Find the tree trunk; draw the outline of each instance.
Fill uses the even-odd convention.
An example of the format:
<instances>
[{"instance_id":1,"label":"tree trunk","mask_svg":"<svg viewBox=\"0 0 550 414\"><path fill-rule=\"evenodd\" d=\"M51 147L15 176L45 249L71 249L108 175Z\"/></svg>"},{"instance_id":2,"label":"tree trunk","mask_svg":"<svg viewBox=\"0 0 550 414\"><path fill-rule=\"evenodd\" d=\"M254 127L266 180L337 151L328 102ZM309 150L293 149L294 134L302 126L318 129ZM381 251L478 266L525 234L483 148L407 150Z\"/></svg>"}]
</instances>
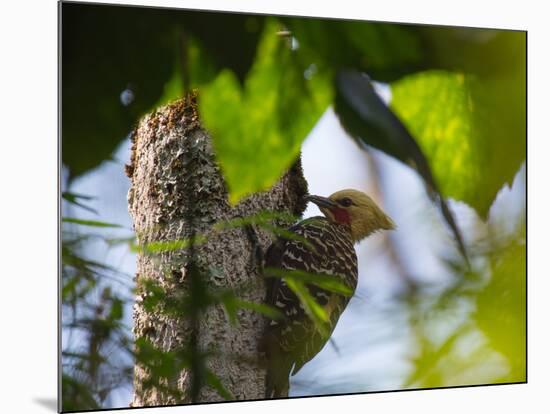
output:
<instances>
[{"instance_id":1,"label":"tree trunk","mask_svg":"<svg viewBox=\"0 0 550 414\"><path fill-rule=\"evenodd\" d=\"M269 191L253 195L234 207L229 206L224 180L214 157L210 137L199 123L194 96L168 105L143 118L134 132L131 161L126 170L132 181L128 196L129 208L139 244L154 242L186 239L194 235L207 235L207 241L193 248L193 260L209 290L232 289L244 300L261 303L265 300L265 288L254 254L254 238L242 227L217 232L211 228L216 222L250 215L266 210L301 215L305 208L303 197L307 191L307 184L303 176L299 158L294 165ZM174 350L188 343L191 335L196 334L199 351L212 351L205 365L219 377L224 387L238 400L265 398L265 369L261 363L258 346L267 319L258 313L248 310L239 310L239 322L237 326L231 324L221 305L208 306L195 325L188 318L146 311L143 305L144 292L137 292L134 309L134 333L136 339L144 337L164 351ZM153 279L168 292L189 293L189 249L179 249L155 254L138 253L136 283L145 278ZM147 385L148 370L136 362L134 373L134 407L176 404L192 402L191 391L193 372L188 368L182 369L176 377L168 382L181 392L183 397L179 398L158 387ZM212 387L202 386L195 401L222 401L222 397ZM264 252L272 241L272 234L255 226L256 241Z\"/></svg>"}]
</instances>

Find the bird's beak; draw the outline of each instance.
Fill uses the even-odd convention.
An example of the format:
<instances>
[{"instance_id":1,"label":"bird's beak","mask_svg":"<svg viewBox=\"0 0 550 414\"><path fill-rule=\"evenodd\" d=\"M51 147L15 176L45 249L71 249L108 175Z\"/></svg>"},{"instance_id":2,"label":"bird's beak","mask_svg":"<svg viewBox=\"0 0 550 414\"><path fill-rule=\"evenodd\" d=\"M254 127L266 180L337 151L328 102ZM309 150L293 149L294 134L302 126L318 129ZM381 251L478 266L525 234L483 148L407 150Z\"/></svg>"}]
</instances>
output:
<instances>
[{"instance_id":1,"label":"bird's beak","mask_svg":"<svg viewBox=\"0 0 550 414\"><path fill-rule=\"evenodd\" d=\"M338 206L338 204L330 199L329 198L313 195L309 195L304 198L308 201L310 201L317 205L318 207L322 208L326 208L330 209Z\"/></svg>"}]
</instances>

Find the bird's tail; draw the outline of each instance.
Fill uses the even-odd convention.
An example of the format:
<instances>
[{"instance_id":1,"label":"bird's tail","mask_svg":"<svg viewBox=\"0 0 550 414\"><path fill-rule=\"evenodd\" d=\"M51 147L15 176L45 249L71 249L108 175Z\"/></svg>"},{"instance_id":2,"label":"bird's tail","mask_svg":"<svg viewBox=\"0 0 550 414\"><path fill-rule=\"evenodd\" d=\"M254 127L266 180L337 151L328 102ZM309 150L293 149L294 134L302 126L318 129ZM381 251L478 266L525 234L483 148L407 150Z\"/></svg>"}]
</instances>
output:
<instances>
[{"instance_id":1,"label":"bird's tail","mask_svg":"<svg viewBox=\"0 0 550 414\"><path fill-rule=\"evenodd\" d=\"M266 390L265 397L266 399L279 398L284 398L288 397L289 387L289 378L291 367L290 363L282 358L272 358L269 359L266 375Z\"/></svg>"}]
</instances>

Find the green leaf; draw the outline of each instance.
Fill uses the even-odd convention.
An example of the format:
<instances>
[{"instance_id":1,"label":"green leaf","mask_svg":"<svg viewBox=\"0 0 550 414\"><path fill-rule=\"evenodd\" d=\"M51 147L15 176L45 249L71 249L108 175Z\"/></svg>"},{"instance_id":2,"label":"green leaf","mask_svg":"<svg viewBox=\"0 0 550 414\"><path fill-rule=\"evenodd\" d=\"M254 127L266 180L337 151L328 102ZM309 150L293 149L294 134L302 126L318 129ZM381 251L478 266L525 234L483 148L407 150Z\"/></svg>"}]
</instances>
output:
<instances>
[{"instance_id":1,"label":"green leaf","mask_svg":"<svg viewBox=\"0 0 550 414\"><path fill-rule=\"evenodd\" d=\"M95 198L95 197L79 194L67 192L62 192L62 198L70 203L80 207L95 214L99 213L95 210L79 201L80 199L85 200L91 200Z\"/></svg>"},{"instance_id":2,"label":"green leaf","mask_svg":"<svg viewBox=\"0 0 550 414\"><path fill-rule=\"evenodd\" d=\"M223 305L230 322L234 326L238 325L238 318L237 311L240 309L248 309L262 314L271 319L281 319L285 316L275 308L266 304L253 302L242 299L236 296L234 292L230 290L227 290L217 294L212 295L213 302L219 302Z\"/></svg>"},{"instance_id":3,"label":"green leaf","mask_svg":"<svg viewBox=\"0 0 550 414\"><path fill-rule=\"evenodd\" d=\"M241 80L250 68L263 20L262 16L186 10L141 8L99 7L92 4L66 3L62 3L62 55L63 75L62 102L63 164L68 167L72 178L84 173L109 158L118 143L126 137L140 116L149 110L164 95L173 94L179 87L171 81L167 92L163 87L174 73L175 56L182 53L181 38L177 36L184 31L192 41L188 59L191 83L207 79L212 70L202 55L209 55L216 67L231 67ZM133 98L125 104L121 100L121 93L126 89L130 90Z\"/></svg>"},{"instance_id":4,"label":"green leaf","mask_svg":"<svg viewBox=\"0 0 550 414\"><path fill-rule=\"evenodd\" d=\"M82 360L90 361L96 363L100 364L106 362L107 360L106 358L100 355L92 355L88 353L77 352L63 351L62 352L62 357L64 358Z\"/></svg>"},{"instance_id":5,"label":"green leaf","mask_svg":"<svg viewBox=\"0 0 550 414\"><path fill-rule=\"evenodd\" d=\"M131 245L131 251L139 253L148 253L153 254L178 250L189 248L192 245L198 245L204 243L207 238L201 235L196 235L193 240L192 238L174 240L164 241L157 241L135 245Z\"/></svg>"},{"instance_id":6,"label":"green leaf","mask_svg":"<svg viewBox=\"0 0 550 414\"><path fill-rule=\"evenodd\" d=\"M188 303L182 298L175 297L168 294L163 286L153 279L141 278L138 284L138 291L142 296L142 304L145 311L151 313L157 313L172 316L180 316L184 314L188 311Z\"/></svg>"},{"instance_id":7,"label":"green leaf","mask_svg":"<svg viewBox=\"0 0 550 414\"><path fill-rule=\"evenodd\" d=\"M235 398L230 391L225 388L221 381L219 377L214 374L211 370L207 369L205 371L205 379L207 384L219 393L220 396L226 400L234 400Z\"/></svg>"},{"instance_id":8,"label":"green leaf","mask_svg":"<svg viewBox=\"0 0 550 414\"><path fill-rule=\"evenodd\" d=\"M273 19L267 23L258 47L255 62L242 87L233 73L228 70L221 71L217 78L199 93L199 109L203 122L212 135L216 155L229 188L230 202L235 203L246 195L269 188L291 165L298 155L301 143L331 102L332 89L327 74L319 70L313 70L312 61L298 50L291 50L289 39L276 34L281 28ZM303 74L309 68L308 75Z\"/></svg>"},{"instance_id":9,"label":"green leaf","mask_svg":"<svg viewBox=\"0 0 550 414\"><path fill-rule=\"evenodd\" d=\"M467 261L467 255L461 234L445 199L441 195L427 159L417 142L400 120L376 92L371 80L366 75L354 70L341 70L336 77L336 87L335 110L343 126L350 136L356 140L360 147L368 150L372 147L376 148L411 166L418 172L425 182L430 198L434 201L438 201L443 215L453 232L460 251Z\"/></svg>"},{"instance_id":10,"label":"green leaf","mask_svg":"<svg viewBox=\"0 0 550 414\"><path fill-rule=\"evenodd\" d=\"M283 319L284 315L277 309L273 307L266 304L253 302L240 299L237 299L235 303L238 308L247 309L257 312L271 319L276 320Z\"/></svg>"},{"instance_id":11,"label":"green leaf","mask_svg":"<svg viewBox=\"0 0 550 414\"><path fill-rule=\"evenodd\" d=\"M154 108L163 106L175 100L183 97L185 90L190 91L194 88L200 87L214 78L217 70L211 58L204 47L198 39L188 33L182 32L181 28L177 28L176 32L173 55L175 56L175 62L173 66L173 72L170 78L164 85L163 94L153 107ZM185 69L182 65L182 61L183 38L185 40L187 51L186 62ZM184 85L184 72L187 76L188 85Z\"/></svg>"},{"instance_id":12,"label":"green leaf","mask_svg":"<svg viewBox=\"0 0 550 414\"><path fill-rule=\"evenodd\" d=\"M274 220L280 220L292 223L297 221L297 217L286 212L269 211L265 210L255 214L243 217L239 217L228 220L224 220L216 223L214 226L215 229L220 230L236 228L254 224L257 225L270 224Z\"/></svg>"},{"instance_id":13,"label":"green leaf","mask_svg":"<svg viewBox=\"0 0 550 414\"><path fill-rule=\"evenodd\" d=\"M288 286L297 296L303 305L306 313L313 322L316 328L324 337L328 337L330 332L329 333L328 327L329 317L325 311L314 299L305 285L300 281L290 278L284 278L285 281Z\"/></svg>"},{"instance_id":14,"label":"green leaf","mask_svg":"<svg viewBox=\"0 0 550 414\"><path fill-rule=\"evenodd\" d=\"M390 23L386 23L359 21L348 21L325 19L293 18L283 18L298 41L300 50L306 49L308 53L318 57L320 65L335 72L343 68L353 68L367 72L378 80L388 81L417 69L425 63L426 50L415 27Z\"/></svg>"},{"instance_id":15,"label":"green leaf","mask_svg":"<svg viewBox=\"0 0 550 414\"><path fill-rule=\"evenodd\" d=\"M228 291L214 297L223 305L223 306L230 323L233 327L238 325L238 320L237 313L238 309L235 296L232 292Z\"/></svg>"},{"instance_id":16,"label":"green leaf","mask_svg":"<svg viewBox=\"0 0 550 414\"><path fill-rule=\"evenodd\" d=\"M122 226L115 224L109 223L93 220L86 220L74 218L68 218L66 217L62 219L62 222L67 223L79 224L80 225L96 227L122 228Z\"/></svg>"},{"instance_id":17,"label":"green leaf","mask_svg":"<svg viewBox=\"0 0 550 414\"><path fill-rule=\"evenodd\" d=\"M128 237L112 238L106 238L104 239L105 243L109 245L110 246L114 246L122 244L126 244L130 246L131 249L133 249L136 241L136 237L137 236L133 235Z\"/></svg>"},{"instance_id":18,"label":"green leaf","mask_svg":"<svg viewBox=\"0 0 550 414\"><path fill-rule=\"evenodd\" d=\"M135 357L138 362L150 369L151 373L151 377L158 379L157 377L166 378L174 378L185 365L185 358L181 358L186 354L182 351L164 351L158 348L150 341L147 338L141 337L136 339L135 344L136 346Z\"/></svg>"},{"instance_id":19,"label":"green leaf","mask_svg":"<svg viewBox=\"0 0 550 414\"><path fill-rule=\"evenodd\" d=\"M475 208L481 216L485 218L497 193L505 183L511 183L526 154L525 135L525 105L520 96L523 80L517 78L492 78L483 79L478 76L441 71L428 71L409 76L392 84L392 96L391 107L401 119L415 138L428 159L441 194L464 202ZM510 91L519 98L510 101ZM508 102L508 106L499 105L499 99Z\"/></svg>"},{"instance_id":20,"label":"green leaf","mask_svg":"<svg viewBox=\"0 0 550 414\"><path fill-rule=\"evenodd\" d=\"M264 223L263 222L260 226L271 232L275 235L288 240L292 240L299 241L310 250L313 250L314 248L313 244L306 238L288 229Z\"/></svg>"},{"instance_id":21,"label":"green leaf","mask_svg":"<svg viewBox=\"0 0 550 414\"><path fill-rule=\"evenodd\" d=\"M62 136L63 142L62 161L69 171L72 178L82 174L109 158L119 142L125 138L131 130L138 116L147 111L162 93L162 86L171 73L173 45L170 34L173 29L168 11L158 11L136 8L107 8L90 5L64 3L62 7L62 53L63 77L62 100ZM126 89L132 90L134 98L127 106L121 102L121 93Z\"/></svg>"},{"instance_id":22,"label":"green leaf","mask_svg":"<svg viewBox=\"0 0 550 414\"><path fill-rule=\"evenodd\" d=\"M289 230L285 227L278 226L271 223L274 220L279 220L290 224L297 221L297 217L287 213L263 211L257 214L244 217L240 217L216 223L213 227L217 230L222 230L243 227L250 225L257 225L269 231L275 235L290 240L294 240L302 242L308 249L313 249L313 245L304 237L297 234Z\"/></svg>"},{"instance_id":23,"label":"green leaf","mask_svg":"<svg viewBox=\"0 0 550 414\"><path fill-rule=\"evenodd\" d=\"M290 279L302 283L315 285L323 289L348 297L353 295L353 290L348 287L335 276L334 275L313 273L300 270L285 270L277 268L266 268L265 273L271 276L271 275L282 278L286 280Z\"/></svg>"},{"instance_id":24,"label":"green leaf","mask_svg":"<svg viewBox=\"0 0 550 414\"><path fill-rule=\"evenodd\" d=\"M475 314L475 319L495 350L503 354L509 362L510 371L504 380L508 382L518 382L526 380L526 297L526 246L522 243L514 243L492 259L492 275L489 283L477 298L477 310Z\"/></svg>"},{"instance_id":25,"label":"green leaf","mask_svg":"<svg viewBox=\"0 0 550 414\"><path fill-rule=\"evenodd\" d=\"M123 315L123 303L121 299L115 298L112 303L109 318L112 320L117 321L122 319Z\"/></svg>"},{"instance_id":26,"label":"green leaf","mask_svg":"<svg viewBox=\"0 0 550 414\"><path fill-rule=\"evenodd\" d=\"M101 408L91 392L89 384L82 380L63 372L62 379L62 411L73 411L96 410Z\"/></svg>"}]
</instances>

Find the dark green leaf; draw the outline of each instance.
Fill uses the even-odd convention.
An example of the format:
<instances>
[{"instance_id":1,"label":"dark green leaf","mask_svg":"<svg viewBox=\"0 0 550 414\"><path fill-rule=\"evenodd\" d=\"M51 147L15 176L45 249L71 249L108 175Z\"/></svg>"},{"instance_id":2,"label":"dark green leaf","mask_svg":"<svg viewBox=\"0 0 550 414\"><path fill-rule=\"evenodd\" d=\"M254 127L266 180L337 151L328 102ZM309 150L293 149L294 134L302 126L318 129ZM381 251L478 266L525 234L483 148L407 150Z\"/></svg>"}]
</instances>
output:
<instances>
[{"instance_id":1,"label":"dark green leaf","mask_svg":"<svg viewBox=\"0 0 550 414\"><path fill-rule=\"evenodd\" d=\"M70 411L93 410L99 409L100 407L89 388L89 384L83 381L80 381L74 377L64 373L62 376L62 407L63 411Z\"/></svg>"},{"instance_id":2,"label":"dark green leaf","mask_svg":"<svg viewBox=\"0 0 550 414\"><path fill-rule=\"evenodd\" d=\"M351 136L364 148L371 146L383 151L416 169L426 183L430 196L438 201L444 217L454 234L460 250L467 261L467 255L461 234L445 199L441 196L440 191L425 154L411 134L402 122L382 100L375 91L370 79L365 75L355 71L346 70L339 72L336 81L337 96L335 102L335 109L343 125ZM427 101L428 106L431 102Z\"/></svg>"},{"instance_id":3,"label":"dark green leaf","mask_svg":"<svg viewBox=\"0 0 550 414\"><path fill-rule=\"evenodd\" d=\"M301 283L312 284L326 290L346 296L352 296L354 291L340 281L337 276L326 274L322 274L312 273L300 270L285 270L277 268L266 268L265 271L266 275L278 277L287 280L291 279Z\"/></svg>"},{"instance_id":4,"label":"dark green leaf","mask_svg":"<svg viewBox=\"0 0 550 414\"><path fill-rule=\"evenodd\" d=\"M229 188L231 202L235 203L246 195L269 188L291 165L298 155L301 143L330 103L332 91L328 77L322 71L312 71L311 76L305 76L304 71L313 63L291 49L288 39L277 34L282 27L271 19L265 26L254 63L242 89L233 72L223 70L214 81L202 90L199 96L199 109L205 125L213 137L216 155Z\"/></svg>"},{"instance_id":5,"label":"dark green leaf","mask_svg":"<svg viewBox=\"0 0 550 414\"><path fill-rule=\"evenodd\" d=\"M238 317L237 313L238 309L236 298L232 292L225 292L217 297L223 306L228 318L231 325L236 326L238 325Z\"/></svg>"},{"instance_id":6,"label":"dark green leaf","mask_svg":"<svg viewBox=\"0 0 550 414\"><path fill-rule=\"evenodd\" d=\"M122 227L122 226L115 224L109 223L93 220L86 220L74 218L70 218L64 217L61 222L68 223L78 224L80 225L96 227L101 227L118 228Z\"/></svg>"},{"instance_id":7,"label":"dark green leaf","mask_svg":"<svg viewBox=\"0 0 550 414\"><path fill-rule=\"evenodd\" d=\"M219 230L243 227L247 225L254 225L271 224L272 221L277 220L292 223L298 219L297 217L286 212L268 211L261 211L261 212L251 215L243 217L239 217L228 220L221 221L213 225L215 229Z\"/></svg>"},{"instance_id":8,"label":"dark green leaf","mask_svg":"<svg viewBox=\"0 0 550 414\"><path fill-rule=\"evenodd\" d=\"M97 211L79 201L79 199L86 200L91 200L95 198L95 197L84 195L67 192L62 192L62 198L69 202L70 203L80 207L95 214L98 214Z\"/></svg>"},{"instance_id":9,"label":"dark green leaf","mask_svg":"<svg viewBox=\"0 0 550 414\"><path fill-rule=\"evenodd\" d=\"M510 92L520 87L524 80L509 78L504 79L494 78L488 79L441 71L431 71L407 77L392 85L392 107L411 131L428 159L439 188L444 196L463 201L476 209L481 216L485 217L497 193L505 183L511 182L526 155L525 136L525 107L519 96L505 108L498 101L508 101Z\"/></svg>"},{"instance_id":10,"label":"dark green leaf","mask_svg":"<svg viewBox=\"0 0 550 414\"><path fill-rule=\"evenodd\" d=\"M287 213L271 212L267 212L267 211L245 217L241 217L217 223L214 228L218 230L228 229L247 226L252 224L257 225L269 231L275 235L290 240L294 240L302 242L307 248L312 249L313 248L312 244L305 238L289 230L285 227L280 227L271 223L275 220L283 221L289 225L297 221L297 217L294 216Z\"/></svg>"},{"instance_id":11,"label":"dark green leaf","mask_svg":"<svg viewBox=\"0 0 550 414\"><path fill-rule=\"evenodd\" d=\"M142 337L137 339L136 340L136 346L135 359L139 362L150 369L152 377L158 377L170 379L175 377L186 364L185 359L185 352L181 351L164 351L158 348L146 338Z\"/></svg>"},{"instance_id":12,"label":"dark green leaf","mask_svg":"<svg viewBox=\"0 0 550 414\"><path fill-rule=\"evenodd\" d=\"M179 312L183 311L175 300L168 296L164 288L158 283L150 279L141 279L139 283L139 291L141 294L143 301L143 307L146 312L152 313L157 312L165 314L172 314L175 312Z\"/></svg>"},{"instance_id":13,"label":"dark green leaf","mask_svg":"<svg viewBox=\"0 0 550 414\"><path fill-rule=\"evenodd\" d=\"M285 239L299 241L310 250L314 249L314 247L309 240L302 236L288 229L264 223L263 222L260 226L268 230L273 233L273 234Z\"/></svg>"},{"instance_id":14,"label":"dark green leaf","mask_svg":"<svg viewBox=\"0 0 550 414\"><path fill-rule=\"evenodd\" d=\"M377 22L332 20L327 19L283 18L298 42L300 51L315 56L318 66L335 73L339 70L345 68L353 68L368 72L378 80L388 81L417 70L425 64L426 50L423 46L421 36L413 26Z\"/></svg>"},{"instance_id":15,"label":"dark green leaf","mask_svg":"<svg viewBox=\"0 0 550 414\"><path fill-rule=\"evenodd\" d=\"M62 57L63 73L62 104L63 164L67 166L72 176L77 176L100 164L104 160L109 158L119 142L129 134L137 117L149 109L162 93L162 86L169 77L173 61L172 54L175 47L169 23L170 15L167 11L140 8L112 7L64 3L62 7ZM125 105L120 98L124 90L131 91L133 98Z\"/></svg>"},{"instance_id":16,"label":"dark green leaf","mask_svg":"<svg viewBox=\"0 0 550 414\"><path fill-rule=\"evenodd\" d=\"M237 299L235 302L236 307L244 309L248 309L259 313L271 319L278 320L284 318L284 315L277 309L273 307L266 304L253 302L240 299Z\"/></svg>"},{"instance_id":17,"label":"dark green leaf","mask_svg":"<svg viewBox=\"0 0 550 414\"><path fill-rule=\"evenodd\" d=\"M117 298L114 298L112 302L110 315L109 316L110 319L116 321L121 320L123 316L123 301Z\"/></svg>"},{"instance_id":18,"label":"dark green leaf","mask_svg":"<svg viewBox=\"0 0 550 414\"><path fill-rule=\"evenodd\" d=\"M220 396L226 400L234 400L235 398L223 385L219 377L214 374L210 369L206 369L205 374L206 383L211 387L218 392Z\"/></svg>"},{"instance_id":19,"label":"dark green leaf","mask_svg":"<svg viewBox=\"0 0 550 414\"><path fill-rule=\"evenodd\" d=\"M149 253L153 254L158 253L186 249L193 245L198 245L206 242L206 237L201 235L197 235L194 239L184 239L165 241L158 241L150 242L139 245L133 245L131 248L132 251L140 253Z\"/></svg>"},{"instance_id":20,"label":"dark green leaf","mask_svg":"<svg viewBox=\"0 0 550 414\"><path fill-rule=\"evenodd\" d=\"M475 313L475 319L485 335L489 340L492 347L504 355L509 363L510 369L505 379L509 382L526 381L526 336L527 332L526 321L526 246L522 243L513 243L494 256L492 260L492 275L489 283L477 298L477 309Z\"/></svg>"},{"instance_id":21,"label":"dark green leaf","mask_svg":"<svg viewBox=\"0 0 550 414\"><path fill-rule=\"evenodd\" d=\"M300 300L304 307L305 312L314 323L316 328L322 336L328 337L330 333L328 327L329 317L325 311L314 299L305 285L300 281L291 278L285 279L285 281L288 286Z\"/></svg>"},{"instance_id":22,"label":"dark green leaf","mask_svg":"<svg viewBox=\"0 0 550 414\"><path fill-rule=\"evenodd\" d=\"M63 164L67 165L72 177L80 175L109 158L118 144L128 135L141 115L150 110L165 92L165 86L175 71L176 62L183 49L181 34L186 33L192 42L186 69L194 82L207 80L219 67L228 67L242 80L249 69L256 49L257 40L263 24L263 17L200 11L92 5L64 2L62 6L62 41L63 91L62 102ZM124 105L121 95L126 90L131 97ZM167 89L180 87L170 82ZM195 57L200 52L200 60Z\"/></svg>"}]
</instances>

